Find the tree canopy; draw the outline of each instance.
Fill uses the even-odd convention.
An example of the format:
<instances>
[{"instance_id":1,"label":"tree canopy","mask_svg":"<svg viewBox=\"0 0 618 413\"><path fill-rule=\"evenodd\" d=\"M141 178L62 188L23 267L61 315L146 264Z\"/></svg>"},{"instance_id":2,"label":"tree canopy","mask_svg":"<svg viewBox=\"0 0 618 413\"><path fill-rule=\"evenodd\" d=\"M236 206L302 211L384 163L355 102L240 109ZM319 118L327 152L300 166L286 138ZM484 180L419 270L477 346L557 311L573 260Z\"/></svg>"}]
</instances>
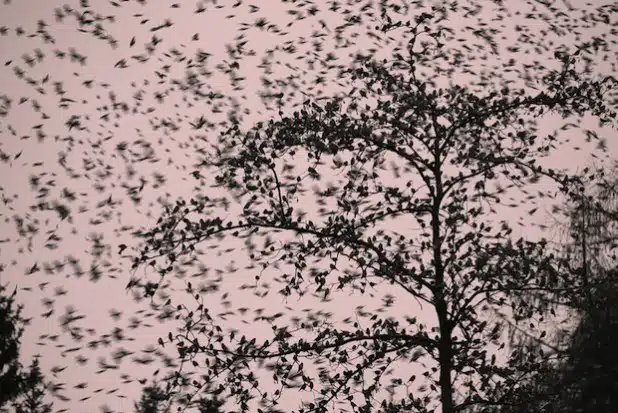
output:
<instances>
[{"instance_id":1,"label":"tree canopy","mask_svg":"<svg viewBox=\"0 0 618 413\"><path fill-rule=\"evenodd\" d=\"M230 392L245 412L251 399L257 396L264 404L275 406L283 390L290 389L312 393L298 412L322 412L346 409L359 412L382 411L456 412L480 406L485 410L521 402L527 395L520 392L520 382L539 372L545 353L525 355L501 334L505 325L496 315L529 325L526 334L540 341L546 334L542 318L549 316L548 298L566 297L565 291L581 288L582 279L548 248L547 240L534 241L513 237L509 222L491 222L508 192L525 191L542 180L553 190L568 197L584 184L585 177L542 165L542 160L560 148L559 134L539 136L535 133L540 116L551 113L566 119L592 115L603 125L614 123L615 113L606 94L615 88L615 79L577 68L581 52L556 51L557 69L538 72L538 92L512 88L487 81L471 87L439 85L437 79L421 71L451 57L442 49L450 38L437 14L420 14L416 19L395 23L383 9L384 31L400 30L408 43L396 48L392 59L380 61L359 51L352 67L340 69L338 78L350 86L343 94L317 102L309 97L295 113L261 121L246 131L235 118L201 165L215 168L214 182L227 190L240 209L236 220L216 215L218 201L206 196L178 202L159 219L157 226L143 234L146 242L133 266L151 263L161 278L143 285L146 296L165 286L168 274L203 254L198 246L227 237L243 239L249 259L258 269L255 288L270 268L283 298L312 294L326 302L345 291L359 290L362 295L379 288L403 294L404 309L415 301L433 309L434 322L420 323L407 311L397 317L381 315L394 302L392 298L376 311L347 311L343 320L333 320L334 314L313 312L295 323L279 321L283 313L265 317L273 332L264 340L224 333L197 294L197 307L185 310L183 331L167 339L176 345L182 361L206 356L208 361L200 370L201 380L177 374L174 384L199 388L225 372ZM422 366L420 377L394 374L396 363L417 363ZM313 197L321 207L311 219L303 208L311 198L302 198L313 184ZM417 235L406 233L378 226L390 220L403 220ZM400 182L386 174L388 161L407 169ZM274 375L269 387L257 373L267 360ZM291 234L277 243L272 234ZM332 173L341 178L335 182L325 180ZM265 237L261 249L254 240ZM187 293L196 293L189 282ZM277 386L273 394L266 389Z\"/></svg>"}]
</instances>

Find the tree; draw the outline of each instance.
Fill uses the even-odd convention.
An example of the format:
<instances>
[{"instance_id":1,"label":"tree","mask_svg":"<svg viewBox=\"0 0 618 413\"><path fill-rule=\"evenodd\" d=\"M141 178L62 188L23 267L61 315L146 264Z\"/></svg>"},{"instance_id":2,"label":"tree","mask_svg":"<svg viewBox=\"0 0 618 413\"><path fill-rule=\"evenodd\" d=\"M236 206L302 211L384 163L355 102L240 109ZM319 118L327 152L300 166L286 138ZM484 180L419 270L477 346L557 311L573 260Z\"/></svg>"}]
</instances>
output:
<instances>
[{"instance_id":1,"label":"tree","mask_svg":"<svg viewBox=\"0 0 618 413\"><path fill-rule=\"evenodd\" d=\"M221 409L224 403L220 400L214 399L201 398L198 403L197 408L198 413L217 413L221 412Z\"/></svg>"},{"instance_id":2,"label":"tree","mask_svg":"<svg viewBox=\"0 0 618 413\"><path fill-rule=\"evenodd\" d=\"M618 288L616 284L618 274L614 268L605 275L609 279L604 284L606 288L595 293L592 300L594 307L585 310L577 327L572 337L567 359L562 368L563 398L563 406L573 412L608 412L615 411L618 406L617 394L618 390L618 358L615 351L615 343L618 338L618 307L616 303Z\"/></svg>"},{"instance_id":3,"label":"tree","mask_svg":"<svg viewBox=\"0 0 618 413\"><path fill-rule=\"evenodd\" d=\"M19 399L13 403L15 413L51 413L52 409L53 403L45 403L44 398L46 394L46 390L44 384L44 379L40 369L38 357L32 361L28 371L23 380L21 395Z\"/></svg>"},{"instance_id":4,"label":"tree","mask_svg":"<svg viewBox=\"0 0 618 413\"><path fill-rule=\"evenodd\" d=\"M21 372L19 357L20 340L23 333L23 322L20 316L22 307L16 304L14 299L16 294L16 290L9 296L4 295L7 287L4 285L0 285L0 388L0 408L16 398L20 394Z\"/></svg>"},{"instance_id":5,"label":"tree","mask_svg":"<svg viewBox=\"0 0 618 413\"><path fill-rule=\"evenodd\" d=\"M143 388L142 394L139 402L135 402L135 413L168 413L170 410L168 401L169 399L167 392L157 383L155 382Z\"/></svg>"},{"instance_id":6,"label":"tree","mask_svg":"<svg viewBox=\"0 0 618 413\"><path fill-rule=\"evenodd\" d=\"M616 236L616 189L618 185L616 165L607 175L603 169L599 170L601 179L590 195L589 189L580 193L567 208L567 228L570 240L565 243L565 254L570 264L583 274L583 284L570 301L570 313L577 321L567 339L555 345L567 345L559 361L550 365L539 381L531 384L533 396L519 412L609 412L617 409L618 359L615 355L614 346L618 322L618 281L615 262Z\"/></svg>"},{"instance_id":7,"label":"tree","mask_svg":"<svg viewBox=\"0 0 618 413\"><path fill-rule=\"evenodd\" d=\"M615 90L615 80L581 68L584 51L555 50L557 69L538 68L530 82L538 90L512 88L488 77L470 87L440 84L437 78L450 70L434 63L456 61L462 56L442 47L452 39L449 28L441 24L447 13L438 7L411 20L393 21L383 1L381 32L402 31L402 40L389 61L358 53L351 68L339 68L338 79L349 88L344 93L319 100L309 97L298 111L260 122L246 131L234 116L210 156L203 156L201 166L214 168L215 185L225 189L242 208L237 220L210 216L223 201L206 196L176 201L150 230L143 233L144 245L134 260L134 268L149 263L161 279L144 283L132 279L130 286L143 286L146 297L166 288L168 275L197 259L200 245L215 240L214 249L227 237L243 239L253 267L259 267L255 289L268 269L282 272L275 279L284 298L313 294L325 302L347 290L365 293L381 287L409 295L407 303L417 301L433 310L435 322L422 322L408 313L401 320L379 314L394 303L392 296L379 310L350 312L341 325L330 319L330 313L310 312L307 318L288 324L276 320L284 315L263 316L271 324L272 335L264 340L224 333L190 282L186 289L199 303L184 313L182 333L167 338L177 346L181 362L200 366L200 380L178 373L173 384L199 388L224 374L226 385L244 412L253 396L274 406L287 388L312 393L299 412L323 412L348 408L357 412L436 411L491 411L503 406L522 404L526 380L545 368L546 354L526 354L510 345L502 333L506 322L489 318L497 313L528 326L526 334L540 341L546 334L542 326L551 309L546 298L581 289L582 282L551 249L546 239L531 241L514 237L509 222L492 222L510 190L524 192L541 181L566 197L575 193L587 177L543 166L541 161L564 144L557 133L542 138L536 134L538 120L547 113L571 120L587 115L595 117L604 125L614 124L615 111L606 93ZM319 213L310 219L299 207L307 204L305 179L314 184ZM414 237L380 227L386 220L406 217L398 227L418 225L419 235ZM419 376L394 374L395 363L414 363L424 370ZM398 183L383 178L388 161L406 172ZM263 365L272 370L273 394L258 373ZM340 182L318 185L330 173L342 178ZM277 246L273 234L291 235ZM261 249L253 241L261 235L266 239ZM412 382L421 382L415 393L409 392ZM194 361L207 356L206 366ZM492 45L492 37L484 31L482 35Z\"/></svg>"},{"instance_id":8,"label":"tree","mask_svg":"<svg viewBox=\"0 0 618 413\"><path fill-rule=\"evenodd\" d=\"M574 313L581 318L571 337L567 360L562 367L564 404L573 411L611 411L618 408L617 387L612 384L618 381L618 361L613 350L618 323L618 309L616 305L618 294L616 266L616 247L618 218L616 205L618 184L617 162L607 175L603 169L599 169L600 180L590 193L584 190L576 200L569 213L572 244L567 245L567 256L582 272L585 283L584 288L574 302Z\"/></svg>"},{"instance_id":9,"label":"tree","mask_svg":"<svg viewBox=\"0 0 618 413\"><path fill-rule=\"evenodd\" d=\"M33 360L28 370L25 372L20 360L20 349L23 326L28 321L21 317L22 306L15 303L16 288L10 296L3 295L7 287L0 284L0 409L6 409L6 405L11 405L16 413L50 413L52 404L42 401L46 393L38 358Z\"/></svg>"}]
</instances>

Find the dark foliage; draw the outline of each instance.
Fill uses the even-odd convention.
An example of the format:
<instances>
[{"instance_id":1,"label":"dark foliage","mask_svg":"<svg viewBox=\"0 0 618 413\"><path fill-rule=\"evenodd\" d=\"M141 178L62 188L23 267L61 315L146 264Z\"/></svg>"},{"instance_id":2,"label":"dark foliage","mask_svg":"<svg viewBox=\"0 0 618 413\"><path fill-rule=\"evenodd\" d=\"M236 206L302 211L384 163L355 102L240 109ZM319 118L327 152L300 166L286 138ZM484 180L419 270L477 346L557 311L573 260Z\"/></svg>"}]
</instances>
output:
<instances>
[{"instance_id":1,"label":"dark foliage","mask_svg":"<svg viewBox=\"0 0 618 413\"><path fill-rule=\"evenodd\" d=\"M617 209L618 170L615 166L609 174L601 173L609 178L601 179L596 186L577 197L569 208L567 225L570 241L566 243L565 252L571 266L578 268L583 278L582 288L573 292L569 312L576 321L575 327L566 338L554 344L565 348L528 386L528 396L521 406L501 410L522 413L576 413L591 412L606 413L618 411L618 357L615 350L615 344L618 339L618 273L616 269L616 257L618 220Z\"/></svg>"},{"instance_id":2,"label":"dark foliage","mask_svg":"<svg viewBox=\"0 0 618 413\"><path fill-rule=\"evenodd\" d=\"M17 413L50 413L52 404L43 402L46 392L43 376L40 369L38 357L34 359L28 369L24 369L20 361L20 350L22 334L27 321L21 317L22 306L15 302L16 290L10 295L5 294L7 286L0 286L0 409L8 410Z\"/></svg>"},{"instance_id":3,"label":"dark foliage","mask_svg":"<svg viewBox=\"0 0 618 413\"><path fill-rule=\"evenodd\" d=\"M22 381L22 374L19 353L21 338L23 331L23 321L20 316L21 314L21 307L15 301L16 290L10 295L6 295L6 286L0 285L0 407L5 406L9 402L13 400L19 395Z\"/></svg>"},{"instance_id":4,"label":"dark foliage","mask_svg":"<svg viewBox=\"0 0 618 413\"><path fill-rule=\"evenodd\" d=\"M156 383L151 384L151 385L144 387L139 401L135 403L135 413L166 413L170 411L169 406L169 397L165 390Z\"/></svg>"},{"instance_id":5,"label":"dark foliage","mask_svg":"<svg viewBox=\"0 0 618 413\"><path fill-rule=\"evenodd\" d=\"M38 358L34 358L27 372L22 379L21 394L17 400L13 402L14 413L52 413L53 403L45 402L44 399L47 393L44 383L44 378L40 369Z\"/></svg>"}]
</instances>

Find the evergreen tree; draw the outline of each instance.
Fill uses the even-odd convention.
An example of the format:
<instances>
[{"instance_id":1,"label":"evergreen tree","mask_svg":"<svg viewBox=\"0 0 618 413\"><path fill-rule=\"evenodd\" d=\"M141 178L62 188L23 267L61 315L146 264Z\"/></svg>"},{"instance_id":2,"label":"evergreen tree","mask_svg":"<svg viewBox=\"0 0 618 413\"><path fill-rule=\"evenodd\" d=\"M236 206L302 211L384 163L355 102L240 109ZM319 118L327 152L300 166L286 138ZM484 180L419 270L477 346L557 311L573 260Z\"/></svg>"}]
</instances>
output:
<instances>
[{"instance_id":1,"label":"evergreen tree","mask_svg":"<svg viewBox=\"0 0 618 413\"><path fill-rule=\"evenodd\" d=\"M139 402L135 403L135 413L169 413L170 410L168 402L169 398L165 390L157 383L153 382L152 384L143 388L141 397Z\"/></svg>"},{"instance_id":2,"label":"evergreen tree","mask_svg":"<svg viewBox=\"0 0 618 413\"><path fill-rule=\"evenodd\" d=\"M15 413L51 413L53 403L44 403L44 397L46 393L42 374L40 369L38 356L32 362L28 373L24 375L21 388L21 393L18 401L14 403Z\"/></svg>"},{"instance_id":3,"label":"evergreen tree","mask_svg":"<svg viewBox=\"0 0 618 413\"><path fill-rule=\"evenodd\" d=\"M22 306L16 304L15 300L16 290L10 295L4 295L7 287L0 285L0 408L4 407L8 402L12 401L20 394L21 374L19 359L20 342L23 331L21 315Z\"/></svg>"},{"instance_id":4,"label":"evergreen tree","mask_svg":"<svg viewBox=\"0 0 618 413\"><path fill-rule=\"evenodd\" d=\"M23 325L27 323L21 316L22 306L15 303L16 290L9 296L3 294L6 290L6 286L0 286L0 409L17 413L50 413L52 404L43 402L46 393L42 374L40 369L38 356L33 360L28 371L24 371L19 359L20 353L21 338L23 333ZM14 410L7 409L10 405Z\"/></svg>"}]
</instances>

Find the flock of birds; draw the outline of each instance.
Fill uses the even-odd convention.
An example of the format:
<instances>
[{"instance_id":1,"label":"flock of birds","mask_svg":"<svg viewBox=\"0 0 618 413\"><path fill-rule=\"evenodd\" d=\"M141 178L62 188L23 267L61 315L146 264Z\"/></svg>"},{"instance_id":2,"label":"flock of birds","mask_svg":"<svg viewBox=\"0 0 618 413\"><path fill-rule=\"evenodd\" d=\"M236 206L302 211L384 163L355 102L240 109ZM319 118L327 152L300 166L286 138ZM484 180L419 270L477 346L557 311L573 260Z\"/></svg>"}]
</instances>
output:
<instances>
[{"instance_id":1,"label":"flock of birds","mask_svg":"<svg viewBox=\"0 0 618 413\"><path fill-rule=\"evenodd\" d=\"M588 4L577 10L568 3L536 0L442 1L373 2L369 1L301 0L248 4L242 1L203 1L193 8L183 3L118 0L105 3L82 0L73 6L41 2L23 9L18 21L0 17L0 56L4 61L0 73L0 177L2 231L1 253L2 282L9 281L41 302L43 312L32 315L31 326L48 327L58 320L57 332L38 335L37 345L56 348L63 362L49 369L52 393L60 400L58 412L70 410L69 402L85 402L96 395L125 398L124 386L135 381L144 386L150 379L125 373L120 363L127 358L137 365L165 369L178 368L177 359L154 341L141 348L143 332L158 328L157 322L174 322L174 312L162 304L134 310L109 309L110 322L119 324L103 333L70 300L63 313L58 306L82 293L70 290L71 280L114 282L120 292L129 278L131 251L143 227L153 227L163 207L174 205L175 198L207 193L212 176L200 168L218 132L230 127L232 117L246 123L277 117L277 109L294 110L308 100L320 101L328 87L339 91L350 82L342 77L343 62L359 52L395 56L405 49L405 42L396 40L402 24L384 19L378 6L389 4L388 13L404 21L424 12L432 31L444 31L447 40L433 62L427 62L426 73L432 70L451 78L477 76L474 86L480 90L496 78L509 83L524 79L544 62L544 56L558 46L547 41L548 37L574 36L574 42L599 50L610 71L615 71L617 5ZM99 356L96 373L120 376L114 387L92 388L88 378L70 373L112 348L110 358ZM226 45L215 34L225 26L234 34ZM23 7L5 0L0 16L10 16L9 9ZM196 274L207 274L210 269L201 264ZM236 268L215 269L217 277ZM205 36L206 26L219 25ZM255 309L254 315L259 318L265 309ZM117 305L101 298L100 305ZM541 37L532 32L541 25ZM218 289L204 284L203 291ZM518 52L527 59L514 59ZM223 306L231 306L227 295Z\"/></svg>"}]
</instances>

